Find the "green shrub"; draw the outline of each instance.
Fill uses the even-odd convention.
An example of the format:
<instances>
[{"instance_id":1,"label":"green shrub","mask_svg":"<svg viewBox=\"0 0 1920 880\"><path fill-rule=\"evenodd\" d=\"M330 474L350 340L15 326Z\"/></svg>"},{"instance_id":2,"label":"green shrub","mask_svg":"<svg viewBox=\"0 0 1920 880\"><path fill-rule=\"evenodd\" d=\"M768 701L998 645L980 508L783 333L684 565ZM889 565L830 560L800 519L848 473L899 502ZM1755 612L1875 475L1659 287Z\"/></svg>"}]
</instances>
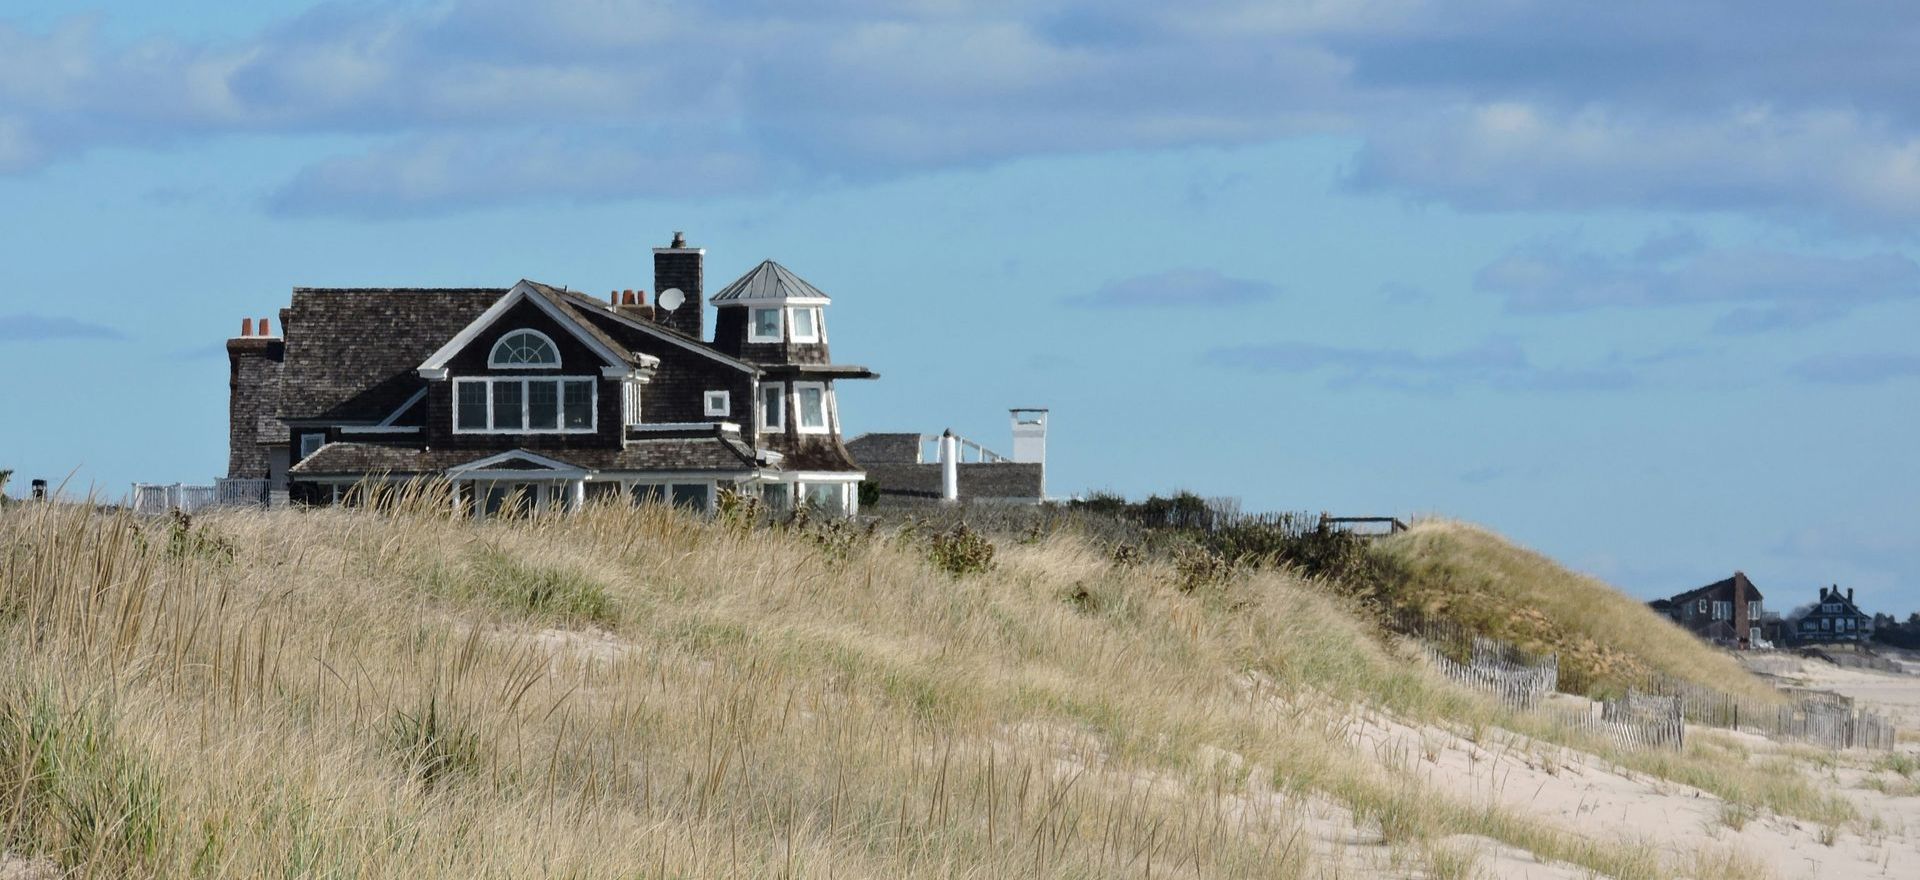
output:
<instances>
[{"instance_id":1,"label":"green shrub","mask_svg":"<svg viewBox=\"0 0 1920 880\"><path fill-rule=\"evenodd\" d=\"M46 853L68 868L87 866L100 876L151 875L167 838L161 781L143 759L119 740L109 707L93 701L65 710L50 693L15 693L0 701L0 793L0 850Z\"/></svg>"},{"instance_id":2,"label":"green shrub","mask_svg":"<svg viewBox=\"0 0 1920 880\"><path fill-rule=\"evenodd\" d=\"M177 509L172 512L168 527L167 555L176 558L201 558L219 562L232 562L236 550L231 542L203 526L196 527L190 515Z\"/></svg>"},{"instance_id":3,"label":"green shrub","mask_svg":"<svg viewBox=\"0 0 1920 880\"><path fill-rule=\"evenodd\" d=\"M1189 593L1225 582L1232 573L1233 565L1224 556L1205 547L1182 547L1175 551L1174 564L1178 577L1177 587L1183 592Z\"/></svg>"},{"instance_id":4,"label":"green shrub","mask_svg":"<svg viewBox=\"0 0 1920 880\"><path fill-rule=\"evenodd\" d=\"M934 532L929 535L927 546L929 558L936 567L956 577L987 571L991 566L995 550L990 541L963 522L950 530Z\"/></svg>"},{"instance_id":5,"label":"green shrub","mask_svg":"<svg viewBox=\"0 0 1920 880\"><path fill-rule=\"evenodd\" d=\"M574 569L524 562L498 550L487 549L469 567L437 570L432 579L435 592L452 597L481 599L505 610L564 621L609 624L617 620L617 605L600 582Z\"/></svg>"}]
</instances>

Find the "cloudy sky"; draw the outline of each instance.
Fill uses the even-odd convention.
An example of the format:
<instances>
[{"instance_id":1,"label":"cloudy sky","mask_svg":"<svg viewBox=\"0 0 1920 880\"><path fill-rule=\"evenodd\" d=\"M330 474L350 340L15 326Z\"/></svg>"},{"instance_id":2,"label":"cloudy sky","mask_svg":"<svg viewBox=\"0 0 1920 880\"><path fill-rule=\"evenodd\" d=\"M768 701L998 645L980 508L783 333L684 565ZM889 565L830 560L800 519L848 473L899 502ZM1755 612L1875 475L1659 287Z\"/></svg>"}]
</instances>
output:
<instances>
[{"instance_id":1,"label":"cloudy sky","mask_svg":"<svg viewBox=\"0 0 1920 880\"><path fill-rule=\"evenodd\" d=\"M1482 522L1644 596L1677 592L1744 568L1782 609L1830 582L1858 588L1873 610L1920 609L1920 262L1920 18L1878 1L1555 4L1543 0L1218 2L677 2L199 3L191 17L172 4L12 1L0 10L0 262L0 465L18 472L121 493L131 481L206 481L225 470L225 340L242 316L273 315L296 285L507 285L523 276L591 291L651 286L649 252L678 228L708 251L710 288L772 256L830 293L835 354L886 376L841 394L850 429L958 431L1004 446L1007 406L1054 407L1050 489L1238 495L1248 507L1458 516Z\"/></svg>"}]
</instances>

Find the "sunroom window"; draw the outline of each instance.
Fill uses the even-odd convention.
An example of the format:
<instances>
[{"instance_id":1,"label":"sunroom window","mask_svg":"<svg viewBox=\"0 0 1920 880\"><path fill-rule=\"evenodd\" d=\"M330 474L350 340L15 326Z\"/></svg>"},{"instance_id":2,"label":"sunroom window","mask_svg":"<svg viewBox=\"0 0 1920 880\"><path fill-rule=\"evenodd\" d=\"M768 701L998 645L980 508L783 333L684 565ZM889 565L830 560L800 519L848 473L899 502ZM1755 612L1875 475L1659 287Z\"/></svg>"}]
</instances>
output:
<instances>
[{"instance_id":1,"label":"sunroom window","mask_svg":"<svg viewBox=\"0 0 1920 880\"><path fill-rule=\"evenodd\" d=\"M782 341L782 308L755 308L750 310L750 319L749 342L760 343L777 343Z\"/></svg>"},{"instance_id":2,"label":"sunroom window","mask_svg":"<svg viewBox=\"0 0 1920 880\"><path fill-rule=\"evenodd\" d=\"M591 378L489 378L455 379L454 419L455 433L580 433L593 431L597 424L597 381Z\"/></svg>"}]
</instances>

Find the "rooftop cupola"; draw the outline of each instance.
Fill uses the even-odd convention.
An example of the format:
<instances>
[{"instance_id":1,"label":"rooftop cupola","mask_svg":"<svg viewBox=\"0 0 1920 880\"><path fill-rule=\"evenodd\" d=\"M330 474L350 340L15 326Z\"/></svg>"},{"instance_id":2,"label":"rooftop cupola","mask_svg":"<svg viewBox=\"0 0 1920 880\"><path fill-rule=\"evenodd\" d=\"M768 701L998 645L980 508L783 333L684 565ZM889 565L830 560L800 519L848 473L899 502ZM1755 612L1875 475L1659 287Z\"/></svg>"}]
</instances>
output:
<instances>
[{"instance_id":1,"label":"rooftop cupola","mask_svg":"<svg viewBox=\"0 0 1920 880\"><path fill-rule=\"evenodd\" d=\"M826 364L830 362L823 311L831 299L823 292L775 261L765 260L712 297L716 312L715 346L722 351L759 364Z\"/></svg>"}]
</instances>

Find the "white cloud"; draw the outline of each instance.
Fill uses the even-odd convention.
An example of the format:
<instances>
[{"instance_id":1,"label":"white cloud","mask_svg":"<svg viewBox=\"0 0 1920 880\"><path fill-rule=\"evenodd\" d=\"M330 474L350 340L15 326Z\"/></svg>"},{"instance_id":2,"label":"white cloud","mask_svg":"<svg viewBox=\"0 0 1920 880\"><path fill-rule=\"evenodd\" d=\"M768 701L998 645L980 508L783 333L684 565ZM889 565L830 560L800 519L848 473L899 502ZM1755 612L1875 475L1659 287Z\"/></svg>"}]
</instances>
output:
<instances>
[{"instance_id":1,"label":"white cloud","mask_svg":"<svg viewBox=\"0 0 1920 880\"><path fill-rule=\"evenodd\" d=\"M1719 330L1747 332L1793 327L1837 317L1871 304L1920 298L1920 264L1897 252L1841 256L1785 252L1758 248L1710 248L1685 233L1655 236L1633 252L1622 254L1595 253L1552 244L1538 244L1518 248L1482 268L1476 275L1476 287L1503 297L1508 310L1517 313L1562 313L1604 308L1653 308L1711 304L1734 307L1720 319Z\"/></svg>"},{"instance_id":2,"label":"white cloud","mask_svg":"<svg viewBox=\"0 0 1920 880\"><path fill-rule=\"evenodd\" d=\"M84 18L38 33L0 23L0 172L22 170L105 146L146 146L235 132L375 135L388 141L367 155L327 158L288 188L338 187L338 198L306 200L341 208L381 192L382 180L444 165L446 181L414 189L418 211L524 198L542 190L542 166L559 194L621 198L658 191L632 185L631 160L579 164L580 142L664 131L727 156L724 164L790 169L793 182L853 180L1047 154L1258 142L1312 132L1359 138L1353 183L1484 210L1645 206L1819 217L1856 227L1907 229L1920 215L1920 119L1903 86L1920 73L1911 45L1920 38L1920 20L1770 1L1612 4L1603 13L1539 0L1374 0L1364 3L1209 0L1178 7L1147 3L745 2L708 7L651 0L568 0L540 5L494 0L452 0L425 6L326 5L240 40L203 42L157 37L121 46ZM502 160L443 148L448 139L495 139L518 145L514 187L485 179ZM598 188L578 182L593 167L609 175ZM763 172L719 181L764 183ZM376 156L413 169L382 170Z\"/></svg>"}]
</instances>

